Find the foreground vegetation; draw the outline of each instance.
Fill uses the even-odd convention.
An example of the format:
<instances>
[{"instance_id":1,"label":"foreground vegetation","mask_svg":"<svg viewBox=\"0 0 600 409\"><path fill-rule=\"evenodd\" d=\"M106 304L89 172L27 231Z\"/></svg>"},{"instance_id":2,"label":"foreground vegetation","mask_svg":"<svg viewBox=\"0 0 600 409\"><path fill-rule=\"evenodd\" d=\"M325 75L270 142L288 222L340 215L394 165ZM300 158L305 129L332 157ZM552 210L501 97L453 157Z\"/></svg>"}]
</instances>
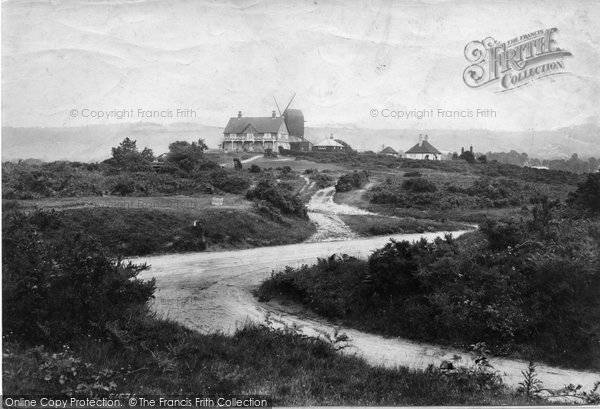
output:
<instances>
[{"instance_id":1,"label":"foreground vegetation","mask_svg":"<svg viewBox=\"0 0 600 409\"><path fill-rule=\"evenodd\" d=\"M220 335L203 335L190 331L175 323L132 315L126 324L122 324L116 339L78 339L57 350L41 346L29 348L14 342L4 342L3 389L6 394L41 394L85 396L102 396L108 392L162 395L194 394L216 396L250 394L269 395L276 405L294 406L331 405L440 405L463 404L521 404L527 401L524 397L514 395L501 384L497 377L484 372L478 374L464 371L449 373L435 369L417 371L401 368L395 370L371 367L360 359L339 354L326 342L256 326L247 326L231 337Z\"/></svg>"},{"instance_id":2,"label":"foreground vegetation","mask_svg":"<svg viewBox=\"0 0 600 409\"><path fill-rule=\"evenodd\" d=\"M593 174L571 196L567 207L543 198L533 208L531 216L499 221L490 220L480 225L480 230L457 240L447 237L428 244L424 241L413 243L393 241L371 255L368 261L346 257L321 260L317 265L291 269L275 274L261 286L258 295L263 300L273 297L290 298L305 304L318 313L364 330L465 347L478 342L486 342L496 354L510 354L563 366L600 369L600 246L600 202L591 201L600 189L600 174Z\"/></svg>"},{"instance_id":3,"label":"foreground vegetation","mask_svg":"<svg viewBox=\"0 0 600 409\"><path fill-rule=\"evenodd\" d=\"M229 395L252 394L271 395L276 405L334 405L458 404L523 403L525 398L514 395L502 385L498 376L484 369L447 371L431 368L425 371L374 368L357 358L339 354L334 344L302 336L291 329L277 330L267 326L246 326L231 337L217 334L201 335L172 322L158 319L148 312L146 303L153 298L154 281L141 281L137 276L147 266L124 263L95 238L55 214L42 212L26 215L13 209L3 213L3 389L5 394L47 394L67 396L98 397L108 393Z\"/></svg>"}]
</instances>

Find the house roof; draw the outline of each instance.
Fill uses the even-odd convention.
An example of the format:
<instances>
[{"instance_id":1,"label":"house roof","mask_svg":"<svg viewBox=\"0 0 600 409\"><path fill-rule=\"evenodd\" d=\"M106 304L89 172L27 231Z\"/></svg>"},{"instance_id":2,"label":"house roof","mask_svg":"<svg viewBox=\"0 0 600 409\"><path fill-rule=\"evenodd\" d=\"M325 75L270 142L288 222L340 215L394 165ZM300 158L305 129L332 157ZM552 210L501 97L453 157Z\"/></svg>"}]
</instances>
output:
<instances>
[{"instance_id":1,"label":"house roof","mask_svg":"<svg viewBox=\"0 0 600 409\"><path fill-rule=\"evenodd\" d=\"M225 134L236 134L252 132L253 133L277 133L284 121L284 117L231 117L228 122L223 132Z\"/></svg>"},{"instance_id":2,"label":"house roof","mask_svg":"<svg viewBox=\"0 0 600 409\"><path fill-rule=\"evenodd\" d=\"M422 142L418 143L410 149L404 153L409 154L426 154L430 153L437 154L441 154L441 152L431 145L427 140L423 140Z\"/></svg>"},{"instance_id":3,"label":"house roof","mask_svg":"<svg viewBox=\"0 0 600 409\"><path fill-rule=\"evenodd\" d=\"M398 154L398 152L394 150L394 149L389 146L386 147L379 153L384 154Z\"/></svg>"},{"instance_id":4,"label":"house roof","mask_svg":"<svg viewBox=\"0 0 600 409\"><path fill-rule=\"evenodd\" d=\"M342 147L343 149L343 145L339 143L333 139L329 138L327 138L312 146L334 147Z\"/></svg>"}]
</instances>

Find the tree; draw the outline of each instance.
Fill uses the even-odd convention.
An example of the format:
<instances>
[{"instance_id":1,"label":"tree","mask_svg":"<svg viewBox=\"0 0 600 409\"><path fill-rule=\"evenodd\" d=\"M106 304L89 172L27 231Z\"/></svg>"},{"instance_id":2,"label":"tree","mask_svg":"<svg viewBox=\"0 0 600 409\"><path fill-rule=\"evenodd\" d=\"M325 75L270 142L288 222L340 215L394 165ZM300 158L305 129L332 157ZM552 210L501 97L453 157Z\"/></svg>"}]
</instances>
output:
<instances>
[{"instance_id":1,"label":"tree","mask_svg":"<svg viewBox=\"0 0 600 409\"><path fill-rule=\"evenodd\" d=\"M169 145L169 153L167 154L166 161L175 165L179 168L187 172L191 172L195 167L201 164L204 160L204 153L208 147L201 138L196 142L190 143L186 141L178 141L174 142Z\"/></svg>"},{"instance_id":2,"label":"tree","mask_svg":"<svg viewBox=\"0 0 600 409\"><path fill-rule=\"evenodd\" d=\"M487 163L487 157L486 155L482 155L477 158L477 159L480 163L484 164Z\"/></svg>"},{"instance_id":3,"label":"tree","mask_svg":"<svg viewBox=\"0 0 600 409\"><path fill-rule=\"evenodd\" d=\"M138 152L135 140L132 140L127 137L121 142L118 147L112 147L112 156L114 159L118 159L126 157L127 155L139 153Z\"/></svg>"},{"instance_id":4,"label":"tree","mask_svg":"<svg viewBox=\"0 0 600 409\"><path fill-rule=\"evenodd\" d=\"M469 151L464 151L460 156L460 158L468 162L469 163L475 163L475 157L472 151L468 150Z\"/></svg>"},{"instance_id":5,"label":"tree","mask_svg":"<svg viewBox=\"0 0 600 409\"><path fill-rule=\"evenodd\" d=\"M112 148L112 158L105 162L112 166L118 170L133 171L147 171L151 170L151 162L153 161L154 157L152 150L146 147L141 153L138 151L135 140L132 140L127 137L117 146Z\"/></svg>"}]
</instances>

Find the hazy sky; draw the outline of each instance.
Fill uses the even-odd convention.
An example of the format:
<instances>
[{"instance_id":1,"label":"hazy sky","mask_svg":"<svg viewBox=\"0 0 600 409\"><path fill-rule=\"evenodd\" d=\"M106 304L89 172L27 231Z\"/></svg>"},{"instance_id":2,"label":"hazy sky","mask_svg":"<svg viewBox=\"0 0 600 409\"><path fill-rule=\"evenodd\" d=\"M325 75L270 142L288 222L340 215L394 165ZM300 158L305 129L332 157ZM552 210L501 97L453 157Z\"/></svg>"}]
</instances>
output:
<instances>
[{"instance_id":1,"label":"hazy sky","mask_svg":"<svg viewBox=\"0 0 600 409\"><path fill-rule=\"evenodd\" d=\"M296 91L293 107L303 109L307 127L342 124L373 128L487 128L495 130L543 130L600 120L600 2L594 1L354 1L283 1L261 0L219 1L6 1L2 3L2 124L6 126L74 126L139 121L138 109L170 111L176 116L176 108L195 110L196 118L148 118L154 122L186 121L221 126L239 110L250 116L268 115L274 107L273 95L283 104ZM491 36L502 42L535 30L558 27L557 44L574 55L565 60L567 74L546 78L511 92L497 93L499 85L477 89L467 88L461 77L468 64L463 51L466 43ZM488 119L432 118L413 120L372 117L369 110L447 109L451 110L495 109L497 117ZM133 118L103 120L81 116L84 109L97 110L134 109Z\"/></svg>"}]
</instances>

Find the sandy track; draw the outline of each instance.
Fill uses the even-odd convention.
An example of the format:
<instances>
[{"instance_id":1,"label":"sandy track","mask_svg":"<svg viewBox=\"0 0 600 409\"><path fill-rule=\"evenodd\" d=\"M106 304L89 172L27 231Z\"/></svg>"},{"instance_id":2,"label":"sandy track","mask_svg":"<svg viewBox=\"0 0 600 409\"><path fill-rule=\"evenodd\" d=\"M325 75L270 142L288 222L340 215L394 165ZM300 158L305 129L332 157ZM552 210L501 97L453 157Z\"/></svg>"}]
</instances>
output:
<instances>
[{"instance_id":1,"label":"sandy track","mask_svg":"<svg viewBox=\"0 0 600 409\"><path fill-rule=\"evenodd\" d=\"M362 210L334 203L332 187L318 191L309 205L310 215L318 227L317 235L309 243L231 251L157 256L134 259L135 262L146 262L152 267L139 276L144 279L156 278L157 288L153 309L162 315L204 333L220 332L231 334L249 320L263 322L268 311L273 312L276 320L283 324L295 324L307 335L318 336L321 331L331 332L333 327L323 319L315 317L311 318L296 314L272 304L259 304L250 292L273 272L282 270L287 266L297 266L314 263L319 258L328 257L334 253L343 253L358 257L366 258L374 250L383 246L390 237L412 241L424 237L429 240L446 234L445 232L418 234L408 234L347 240L343 226L336 226L336 213L349 214L369 214ZM468 352L438 346L413 342L399 338L388 338L347 328L341 328L351 339L351 347L342 351L360 356L372 364L389 367L406 366L413 368L424 368L431 364L438 366L444 360L460 356L459 365L471 365L473 359ZM569 383L581 384L585 390L591 389L595 381L600 380L600 374L596 373L561 369L541 365L536 368L545 388L560 388ZM527 367L527 362L518 360L492 359L491 363L502 375L507 385L516 386L522 379L521 371ZM345 241L326 241L338 234ZM455 236L462 235L464 231L451 232Z\"/></svg>"},{"instance_id":2,"label":"sandy track","mask_svg":"<svg viewBox=\"0 0 600 409\"><path fill-rule=\"evenodd\" d=\"M345 253L364 258L373 250L382 246L388 241L387 236L338 242L309 243L235 251L161 256L138 259L149 262L151 269L140 274L141 279L155 277L157 281L156 299L152 307L164 316L204 333L219 332L231 334L249 320L263 322L268 307L256 301L250 292L274 270L282 270L286 265L295 266L313 262L319 257L326 257L334 253ZM387 338L350 329L341 329L351 337L353 347L343 351L363 356L370 364L392 367L405 365L414 368L423 368L430 364L439 365L442 360L458 355L462 357L461 363L468 365L472 358L465 352L432 345L420 344L397 338ZM600 378L600 374L538 366L538 375L546 387L559 388L569 383L582 384L587 391ZM526 367L526 362L517 360L493 359L491 364L503 374L507 384L515 386L522 379L520 371ZM306 334L316 334L318 329L331 331L332 326L320 320L297 317L282 313L280 319L284 322L298 324ZM413 240L423 235L396 235L395 238ZM437 235L432 233L423 236L430 239ZM458 235L464 232L453 232Z\"/></svg>"},{"instance_id":3,"label":"sandy track","mask_svg":"<svg viewBox=\"0 0 600 409\"><path fill-rule=\"evenodd\" d=\"M316 242L354 239L358 237L341 219L338 215L348 215L352 214L365 215L374 214L367 211L351 206L336 203L332 200L335 193L335 187L332 186L318 191L312 196L307 206L310 218L317 228L317 232L307 241L312 242Z\"/></svg>"}]
</instances>

